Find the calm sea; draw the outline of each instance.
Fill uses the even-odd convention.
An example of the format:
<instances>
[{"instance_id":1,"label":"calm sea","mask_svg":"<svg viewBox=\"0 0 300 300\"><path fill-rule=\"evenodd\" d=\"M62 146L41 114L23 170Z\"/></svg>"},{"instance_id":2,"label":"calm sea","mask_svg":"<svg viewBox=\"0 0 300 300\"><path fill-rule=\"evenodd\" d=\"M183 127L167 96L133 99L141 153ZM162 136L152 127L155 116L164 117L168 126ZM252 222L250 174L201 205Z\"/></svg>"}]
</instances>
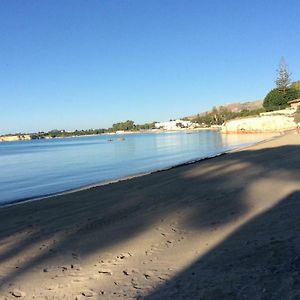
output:
<instances>
[{"instance_id":1,"label":"calm sea","mask_svg":"<svg viewBox=\"0 0 300 300\"><path fill-rule=\"evenodd\" d=\"M185 132L150 134L136 134L124 135L125 140L120 140L120 136L111 136L107 135L73 138L25 141L0 143L0 205L8 203L60 192L95 183L118 179L129 176L165 168L194 160L216 155L228 150L254 143L264 139L264 135L223 135L216 131L203 131L190 133Z\"/></svg>"}]
</instances>

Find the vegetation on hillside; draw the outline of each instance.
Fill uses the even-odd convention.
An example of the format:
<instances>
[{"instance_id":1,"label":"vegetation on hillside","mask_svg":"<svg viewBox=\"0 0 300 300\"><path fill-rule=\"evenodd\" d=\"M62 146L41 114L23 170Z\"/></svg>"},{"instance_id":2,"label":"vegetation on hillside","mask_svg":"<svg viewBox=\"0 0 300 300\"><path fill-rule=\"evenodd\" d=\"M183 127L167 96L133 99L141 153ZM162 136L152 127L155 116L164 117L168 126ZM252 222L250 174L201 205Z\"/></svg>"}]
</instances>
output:
<instances>
[{"instance_id":1,"label":"vegetation on hillside","mask_svg":"<svg viewBox=\"0 0 300 300\"><path fill-rule=\"evenodd\" d=\"M300 91L300 81L295 81L294 83L293 81L290 87L299 91Z\"/></svg>"},{"instance_id":2,"label":"vegetation on hillside","mask_svg":"<svg viewBox=\"0 0 300 300\"><path fill-rule=\"evenodd\" d=\"M286 87L283 91L283 89L276 88L270 91L265 98L264 101L263 105L266 110L267 111L271 111L283 109L289 106L288 102L292 100L296 99L300 97L300 90L295 89L290 87Z\"/></svg>"},{"instance_id":3,"label":"vegetation on hillside","mask_svg":"<svg viewBox=\"0 0 300 300\"><path fill-rule=\"evenodd\" d=\"M296 99L300 97L300 82L295 82L291 84L291 75L285 62L283 57L280 62L279 67L277 71L276 88L272 89L266 96L264 100L263 106L267 111L271 111L283 109L289 106L288 102L292 100Z\"/></svg>"},{"instance_id":4,"label":"vegetation on hillside","mask_svg":"<svg viewBox=\"0 0 300 300\"><path fill-rule=\"evenodd\" d=\"M128 121L113 124L112 128L108 129L110 132L123 131L132 131L145 130L154 129L155 127L155 122L142 124L141 125L133 123L135 122L131 120L126 120Z\"/></svg>"},{"instance_id":5,"label":"vegetation on hillside","mask_svg":"<svg viewBox=\"0 0 300 300\"><path fill-rule=\"evenodd\" d=\"M264 108L254 109L256 110L250 110L244 109L238 112L234 112L226 108L226 107L221 106L217 108L215 106L212 111L201 115L198 114L198 116L191 120L200 124L204 126L218 125L222 125L224 122L232 119L245 117L259 115L259 113L264 112Z\"/></svg>"},{"instance_id":6,"label":"vegetation on hillside","mask_svg":"<svg viewBox=\"0 0 300 300\"><path fill-rule=\"evenodd\" d=\"M59 130L55 129L47 132L40 132L31 134L31 138L33 139L52 138L59 138L66 137L79 136L88 135L101 134L107 132L107 129L97 129L79 130L69 131L63 130Z\"/></svg>"}]
</instances>

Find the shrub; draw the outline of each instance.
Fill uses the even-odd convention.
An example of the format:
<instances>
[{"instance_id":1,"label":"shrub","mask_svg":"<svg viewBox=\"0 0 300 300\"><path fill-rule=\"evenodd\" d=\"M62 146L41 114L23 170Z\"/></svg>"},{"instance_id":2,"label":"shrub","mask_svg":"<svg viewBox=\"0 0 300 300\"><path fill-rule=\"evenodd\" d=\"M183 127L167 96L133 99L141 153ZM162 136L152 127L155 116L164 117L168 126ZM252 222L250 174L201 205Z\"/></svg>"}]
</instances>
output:
<instances>
[{"instance_id":1,"label":"shrub","mask_svg":"<svg viewBox=\"0 0 300 300\"><path fill-rule=\"evenodd\" d=\"M296 123L300 123L300 108L298 108L295 114L294 119L294 120Z\"/></svg>"},{"instance_id":2,"label":"shrub","mask_svg":"<svg viewBox=\"0 0 300 300\"><path fill-rule=\"evenodd\" d=\"M283 109L289 106L288 102L292 100L296 99L300 97L300 91L293 88L289 88L285 89L286 90L276 88L276 89L271 90L267 95L264 100L263 107L268 111Z\"/></svg>"},{"instance_id":3,"label":"shrub","mask_svg":"<svg viewBox=\"0 0 300 300\"><path fill-rule=\"evenodd\" d=\"M300 90L300 81L296 81L292 83L290 87L297 90Z\"/></svg>"}]
</instances>

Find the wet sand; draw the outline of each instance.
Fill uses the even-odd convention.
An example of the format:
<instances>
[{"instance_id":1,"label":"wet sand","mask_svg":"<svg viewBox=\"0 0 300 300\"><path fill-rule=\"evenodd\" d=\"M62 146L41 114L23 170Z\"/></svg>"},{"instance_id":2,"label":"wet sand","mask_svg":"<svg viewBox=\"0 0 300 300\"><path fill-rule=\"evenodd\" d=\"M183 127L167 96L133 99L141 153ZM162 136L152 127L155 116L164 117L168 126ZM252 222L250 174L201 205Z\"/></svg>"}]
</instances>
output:
<instances>
[{"instance_id":1,"label":"wet sand","mask_svg":"<svg viewBox=\"0 0 300 300\"><path fill-rule=\"evenodd\" d=\"M300 135L290 134L238 151L200 162L108 185L37 201L24 203L0 209L0 299L135 299L139 298L154 299L298 299L300 295L300 140Z\"/></svg>"}]
</instances>

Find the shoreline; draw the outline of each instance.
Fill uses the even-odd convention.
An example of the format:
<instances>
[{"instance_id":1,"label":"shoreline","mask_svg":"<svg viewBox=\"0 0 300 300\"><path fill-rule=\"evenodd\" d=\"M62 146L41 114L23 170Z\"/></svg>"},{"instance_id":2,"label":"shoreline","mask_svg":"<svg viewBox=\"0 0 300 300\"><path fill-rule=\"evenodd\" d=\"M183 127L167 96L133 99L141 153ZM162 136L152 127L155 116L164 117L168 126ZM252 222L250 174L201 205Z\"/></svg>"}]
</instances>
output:
<instances>
[{"instance_id":1,"label":"shoreline","mask_svg":"<svg viewBox=\"0 0 300 300\"><path fill-rule=\"evenodd\" d=\"M187 128L172 130L155 129L151 130L128 131L125 131L121 133L115 132L110 132L95 134L78 135L58 137L47 137L34 139L24 139L10 140L4 141L6 140L1 140L1 138L3 138L11 136L18 136L16 135L4 135L0 136L0 142L0 143L19 142L39 140L52 140L70 138L90 137L95 136L113 136L137 134L149 134L154 133L152 134L167 133L189 132L207 131L208 130L219 131L222 129L219 127L214 128L210 127L204 127L202 128L201 127L192 129ZM28 136L31 134L22 134Z\"/></svg>"},{"instance_id":2,"label":"shoreline","mask_svg":"<svg viewBox=\"0 0 300 300\"><path fill-rule=\"evenodd\" d=\"M37 201L23 202L18 205L5 206L0 209L1 226L0 231L0 299L14 299L15 295L28 299L97 299L186 299L260 299L263 295L265 299L293 298L300 290L295 284L298 280L300 237L296 229L300 226L299 215L300 160L299 156L300 142L299 135L290 132L213 158L115 183Z\"/></svg>"},{"instance_id":3,"label":"shoreline","mask_svg":"<svg viewBox=\"0 0 300 300\"><path fill-rule=\"evenodd\" d=\"M2 204L0 202L0 210L5 207L17 205L29 202L38 201L45 199L76 193L82 191L88 190L121 182L130 180L136 178L142 177L153 174L166 171L177 168L198 163L204 161L212 159L217 157L223 155L237 151L241 151L250 147L263 143L267 142L276 138L279 138L282 134L274 134L271 138L267 138L261 141L255 142L245 146L237 146L229 150L224 151L210 156L195 159L163 168L154 170L155 171L144 172L123 177L110 180L106 180L85 185L74 188L48 194L31 197L14 200L10 202ZM283 135L290 133L289 131L283 133Z\"/></svg>"}]
</instances>

